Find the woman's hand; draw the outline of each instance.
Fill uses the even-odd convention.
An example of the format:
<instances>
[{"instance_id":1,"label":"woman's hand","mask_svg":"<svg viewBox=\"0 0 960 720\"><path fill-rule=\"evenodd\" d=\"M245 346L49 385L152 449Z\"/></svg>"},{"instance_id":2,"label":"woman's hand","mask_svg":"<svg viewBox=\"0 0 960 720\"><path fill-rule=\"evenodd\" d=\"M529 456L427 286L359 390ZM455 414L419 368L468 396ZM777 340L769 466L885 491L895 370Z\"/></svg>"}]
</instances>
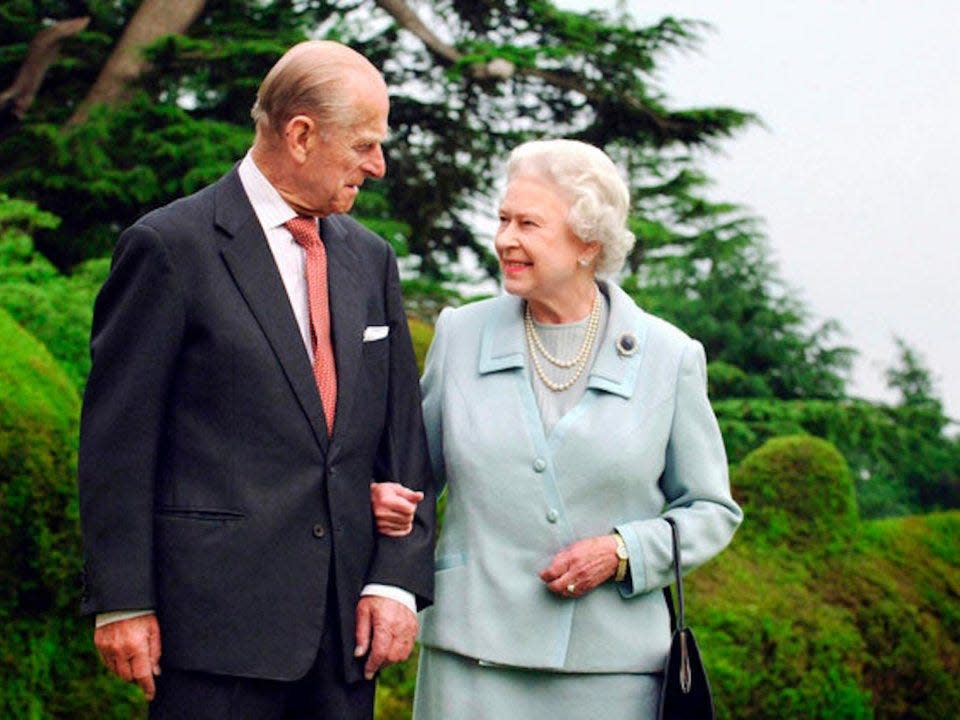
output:
<instances>
[{"instance_id":1,"label":"woman's hand","mask_svg":"<svg viewBox=\"0 0 960 720\"><path fill-rule=\"evenodd\" d=\"M551 591L565 597L580 597L615 575L618 565L618 559L616 554L617 544L612 534L578 540L556 554L548 567L540 573L540 577Z\"/></svg>"},{"instance_id":2,"label":"woman's hand","mask_svg":"<svg viewBox=\"0 0 960 720\"><path fill-rule=\"evenodd\" d=\"M387 482L373 482L371 486L371 502L378 530L381 534L391 537L403 537L411 532L413 525L413 521L417 506L424 497L423 492L409 489L399 483Z\"/></svg>"}]
</instances>

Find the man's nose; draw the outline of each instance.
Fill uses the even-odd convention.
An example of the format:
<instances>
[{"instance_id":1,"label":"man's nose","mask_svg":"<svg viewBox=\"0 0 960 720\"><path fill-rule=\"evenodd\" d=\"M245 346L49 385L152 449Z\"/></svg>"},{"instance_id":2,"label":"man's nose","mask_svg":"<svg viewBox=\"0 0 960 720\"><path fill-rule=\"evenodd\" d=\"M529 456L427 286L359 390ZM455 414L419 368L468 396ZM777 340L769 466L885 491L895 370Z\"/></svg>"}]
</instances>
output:
<instances>
[{"instance_id":1,"label":"man's nose","mask_svg":"<svg viewBox=\"0 0 960 720\"><path fill-rule=\"evenodd\" d=\"M378 179L382 178L385 174L386 168L385 158L381 146L377 145L375 149L371 151L370 155L365 163L363 167L364 172L369 176Z\"/></svg>"}]
</instances>

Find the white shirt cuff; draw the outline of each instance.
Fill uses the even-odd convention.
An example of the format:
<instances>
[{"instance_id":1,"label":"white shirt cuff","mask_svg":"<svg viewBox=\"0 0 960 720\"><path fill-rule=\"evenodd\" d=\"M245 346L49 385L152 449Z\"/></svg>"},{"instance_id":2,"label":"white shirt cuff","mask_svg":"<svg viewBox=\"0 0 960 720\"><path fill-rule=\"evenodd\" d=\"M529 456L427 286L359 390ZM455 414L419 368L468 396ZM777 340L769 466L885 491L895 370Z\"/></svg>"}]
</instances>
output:
<instances>
[{"instance_id":1,"label":"white shirt cuff","mask_svg":"<svg viewBox=\"0 0 960 720\"><path fill-rule=\"evenodd\" d=\"M95 625L98 628L111 623L123 620L131 619L137 617L153 614L155 610L149 609L144 610L132 610L114 611L96 614Z\"/></svg>"},{"instance_id":2,"label":"white shirt cuff","mask_svg":"<svg viewBox=\"0 0 960 720\"><path fill-rule=\"evenodd\" d=\"M361 592L361 596L365 596L374 595L389 598L401 603L416 614L417 610L415 596L410 592L398 587L390 585L372 583L364 586Z\"/></svg>"}]
</instances>

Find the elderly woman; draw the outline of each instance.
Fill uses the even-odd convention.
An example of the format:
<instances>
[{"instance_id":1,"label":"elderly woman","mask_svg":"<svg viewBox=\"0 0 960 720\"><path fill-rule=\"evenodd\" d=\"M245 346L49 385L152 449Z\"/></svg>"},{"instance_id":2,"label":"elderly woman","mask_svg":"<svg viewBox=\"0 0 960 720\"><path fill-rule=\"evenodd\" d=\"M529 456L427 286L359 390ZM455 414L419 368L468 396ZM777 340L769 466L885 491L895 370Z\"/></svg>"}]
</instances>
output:
<instances>
[{"instance_id":1,"label":"elderly woman","mask_svg":"<svg viewBox=\"0 0 960 720\"><path fill-rule=\"evenodd\" d=\"M446 518L437 548L435 604L422 612L421 651L414 715L417 720L575 718L655 718L671 627L662 589L672 581L671 529L663 516L673 516L680 530L685 572L707 561L728 544L743 515L730 494L724 446L707 397L704 350L700 344L666 322L644 312L615 284L597 277L619 271L635 237L625 228L630 196L612 161L596 147L570 140L526 142L511 153L495 245L508 294L441 313L422 382L425 423L437 481L447 489ZM400 531L404 506L414 504L384 486L375 507L383 532Z\"/></svg>"}]
</instances>

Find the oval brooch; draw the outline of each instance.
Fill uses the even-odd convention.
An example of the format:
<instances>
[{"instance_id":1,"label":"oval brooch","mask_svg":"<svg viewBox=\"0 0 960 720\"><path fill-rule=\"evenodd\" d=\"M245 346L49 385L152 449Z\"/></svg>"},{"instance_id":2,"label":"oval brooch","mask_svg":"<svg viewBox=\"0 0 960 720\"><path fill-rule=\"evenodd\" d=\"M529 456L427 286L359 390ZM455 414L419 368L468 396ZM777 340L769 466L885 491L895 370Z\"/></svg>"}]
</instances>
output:
<instances>
[{"instance_id":1,"label":"oval brooch","mask_svg":"<svg viewBox=\"0 0 960 720\"><path fill-rule=\"evenodd\" d=\"M625 357L633 355L638 350L638 343L637 339L633 334L628 332L629 333L623 333L616 339L616 347L618 354Z\"/></svg>"}]
</instances>

